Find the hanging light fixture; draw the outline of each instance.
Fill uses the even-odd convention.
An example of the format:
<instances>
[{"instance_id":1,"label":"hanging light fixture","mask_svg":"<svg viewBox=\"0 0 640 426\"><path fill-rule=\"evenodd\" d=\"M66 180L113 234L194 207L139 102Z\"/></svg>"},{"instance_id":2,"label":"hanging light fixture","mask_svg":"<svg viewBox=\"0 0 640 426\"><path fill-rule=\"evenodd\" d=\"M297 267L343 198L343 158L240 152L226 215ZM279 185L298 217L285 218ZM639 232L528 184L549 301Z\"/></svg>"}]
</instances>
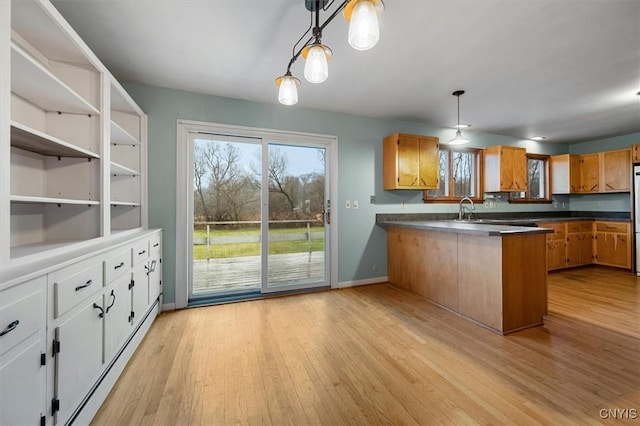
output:
<instances>
[{"instance_id":1,"label":"hanging light fixture","mask_svg":"<svg viewBox=\"0 0 640 426\"><path fill-rule=\"evenodd\" d=\"M342 11L346 20L350 22L348 37L349 45L358 50L367 50L376 45L379 39L378 15L384 11L384 2L380 0L344 0L321 25L320 20L320 11L333 4L333 0L305 0L305 5L315 19L315 24L303 34L293 48L293 55L287 67L286 73L276 79L276 85L280 88L278 96L279 102L285 105L294 105L298 100L297 91L300 81L292 75L290 68L301 54L305 60L304 75L306 80L315 84L324 82L329 76L328 63L332 56L332 50L321 42L322 30ZM311 30L312 36L296 51L297 46Z\"/></svg>"},{"instance_id":2,"label":"hanging light fixture","mask_svg":"<svg viewBox=\"0 0 640 426\"><path fill-rule=\"evenodd\" d=\"M449 145L460 145L465 144L469 142L469 140L463 137L460 127L460 109L459 102L460 96L466 92L463 90L457 90L452 93L452 95L457 97L457 114L458 118L457 123L457 130L454 138L449 141Z\"/></svg>"}]
</instances>

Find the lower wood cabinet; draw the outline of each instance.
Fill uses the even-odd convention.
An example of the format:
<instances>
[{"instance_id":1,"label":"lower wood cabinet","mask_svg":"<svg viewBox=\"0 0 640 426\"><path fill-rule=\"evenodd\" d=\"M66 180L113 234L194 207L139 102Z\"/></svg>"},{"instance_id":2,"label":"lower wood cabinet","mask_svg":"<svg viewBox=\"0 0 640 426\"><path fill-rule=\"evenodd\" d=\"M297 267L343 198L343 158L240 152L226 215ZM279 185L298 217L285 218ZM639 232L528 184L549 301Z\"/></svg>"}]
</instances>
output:
<instances>
[{"instance_id":1,"label":"lower wood cabinet","mask_svg":"<svg viewBox=\"0 0 640 426\"><path fill-rule=\"evenodd\" d=\"M554 270L584 265L595 264L631 269L631 230L629 222L598 221L566 221L562 222L540 222L537 226L553 229L553 233L547 235L547 270Z\"/></svg>"},{"instance_id":2,"label":"lower wood cabinet","mask_svg":"<svg viewBox=\"0 0 640 426\"><path fill-rule=\"evenodd\" d=\"M147 231L141 236L136 236L113 247L81 256L78 261L69 261L48 270L39 278L7 286L0 282L0 425L55 425L72 423L79 415L84 419L80 423L88 422L100 405L109 390L93 392L104 386L111 386L115 379L103 380L123 352L133 336L157 315L161 296L161 231Z\"/></svg>"}]
</instances>

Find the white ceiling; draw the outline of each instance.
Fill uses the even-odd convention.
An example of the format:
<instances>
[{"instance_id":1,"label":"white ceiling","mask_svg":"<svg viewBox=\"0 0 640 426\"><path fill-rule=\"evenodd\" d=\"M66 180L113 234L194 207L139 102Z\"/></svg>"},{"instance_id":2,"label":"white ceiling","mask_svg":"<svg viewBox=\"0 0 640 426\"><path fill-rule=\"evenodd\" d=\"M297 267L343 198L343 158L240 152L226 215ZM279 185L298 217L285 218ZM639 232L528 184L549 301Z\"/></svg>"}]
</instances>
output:
<instances>
[{"instance_id":1,"label":"white ceiling","mask_svg":"<svg viewBox=\"0 0 640 426\"><path fill-rule=\"evenodd\" d=\"M467 92L461 98L461 122L472 124L472 130L525 138L543 134L551 142L572 142L640 132L640 48L640 0L452 0L432 1L386 0L386 11L381 17L381 38L379 44L369 51L355 51L346 43L347 24L340 15L325 29L322 41L333 49L329 79L318 86L304 81L302 58L292 66L292 72L302 80L298 105L289 108L311 108L372 117L411 120L448 128L456 122L456 98L450 94L460 88ZM52 0L55 5L109 69L121 80L241 99L277 104L277 89L273 80L284 73L295 43L309 25L310 13L304 8L304 0Z\"/></svg>"}]
</instances>

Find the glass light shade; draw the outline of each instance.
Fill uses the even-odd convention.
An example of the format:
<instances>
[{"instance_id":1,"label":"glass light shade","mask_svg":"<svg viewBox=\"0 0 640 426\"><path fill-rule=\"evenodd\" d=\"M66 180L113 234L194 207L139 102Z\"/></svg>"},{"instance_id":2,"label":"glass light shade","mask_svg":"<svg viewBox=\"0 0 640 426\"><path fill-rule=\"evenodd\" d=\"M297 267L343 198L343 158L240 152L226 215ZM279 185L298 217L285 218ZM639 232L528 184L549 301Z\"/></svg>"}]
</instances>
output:
<instances>
[{"instance_id":1,"label":"glass light shade","mask_svg":"<svg viewBox=\"0 0 640 426\"><path fill-rule=\"evenodd\" d=\"M317 44L310 47L307 54L304 70L304 76L306 80L312 83L322 83L328 78L328 63L324 48L321 45Z\"/></svg>"},{"instance_id":2,"label":"glass light shade","mask_svg":"<svg viewBox=\"0 0 640 426\"><path fill-rule=\"evenodd\" d=\"M355 50L367 50L375 46L379 40L379 27L376 8L373 2L368 0L360 0L354 6L349 27L348 36L348 42Z\"/></svg>"},{"instance_id":3,"label":"glass light shade","mask_svg":"<svg viewBox=\"0 0 640 426\"><path fill-rule=\"evenodd\" d=\"M297 89L298 83L294 77L290 75L286 75L281 78L279 90L278 97L279 102L284 105L295 105L298 101L298 94Z\"/></svg>"},{"instance_id":4,"label":"glass light shade","mask_svg":"<svg viewBox=\"0 0 640 426\"><path fill-rule=\"evenodd\" d=\"M451 145L460 145L464 144L469 143L469 140L463 137L461 131L458 129L454 138L450 140L448 144Z\"/></svg>"}]
</instances>

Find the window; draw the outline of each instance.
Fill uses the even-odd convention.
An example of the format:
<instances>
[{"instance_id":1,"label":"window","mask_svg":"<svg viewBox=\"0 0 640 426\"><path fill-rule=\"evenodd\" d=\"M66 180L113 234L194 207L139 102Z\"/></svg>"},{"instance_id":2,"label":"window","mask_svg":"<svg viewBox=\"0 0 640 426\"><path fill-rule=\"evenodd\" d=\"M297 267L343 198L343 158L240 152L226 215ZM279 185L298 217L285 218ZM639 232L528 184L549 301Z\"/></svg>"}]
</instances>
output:
<instances>
[{"instance_id":1,"label":"window","mask_svg":"<svg viewBox=\"0 0 640 426\"><path fill-rule=\"evenodd\" d=\"M536 202L551 202L549 186L549 155L527 154L527 192L520 192L510 193L509 202L525 202L529 203Z\"/></svg>"},{"instance_id":2,"label":"window","mask_svg":"<svg viewBox=\"0 0 640 426\"><path fill-rule=\"evenodd\" d=\"M448 147L440 147L439 154L439 188L435 190L424 191L423 200L426 202L438 202L457 201L466 196L479 201L482 197L481 184L481 163L480 158L481 154L481 150L477 149L459 149L455 150Z\"/></svg>"}]
</instances>

